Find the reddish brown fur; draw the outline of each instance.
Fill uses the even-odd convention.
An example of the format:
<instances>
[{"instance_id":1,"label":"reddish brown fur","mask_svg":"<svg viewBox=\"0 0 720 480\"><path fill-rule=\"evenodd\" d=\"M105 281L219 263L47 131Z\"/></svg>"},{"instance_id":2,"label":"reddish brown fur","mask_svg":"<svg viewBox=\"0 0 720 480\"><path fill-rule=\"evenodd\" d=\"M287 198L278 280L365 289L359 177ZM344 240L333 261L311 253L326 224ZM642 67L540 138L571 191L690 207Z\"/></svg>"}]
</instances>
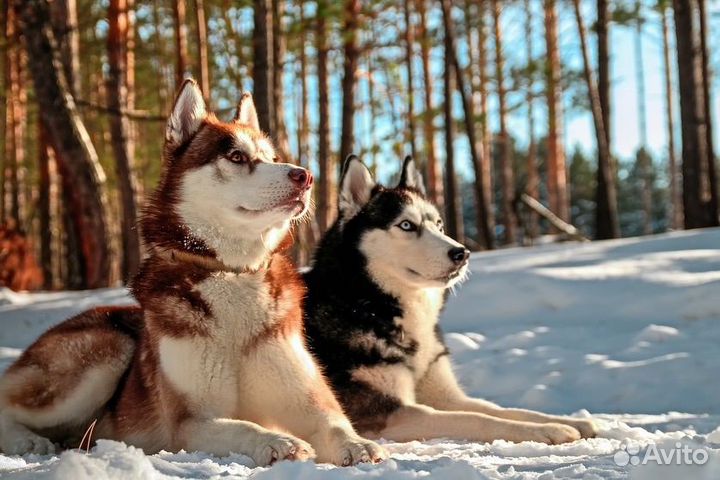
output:
<instances>
[{"instance_id":1,"label":"reddish brown fur","mask_svg":"<svg viewBox=\"0 0 720 480\"><path fill-rule=\"evenodd\" d=\"M42 408L60 400L72 390L81 379L80 371L86 366L102 364L109 358L118 358L131 352L142 327L142 313L139 307L130 306L126 307L99 307L80 314L50 329L31 345L7 371L9 375L31 367L33 370L33 380L17 384L6 393L7 404L32 409ZM71 363L58 362L59 348L67 349L71 347L76 354ZM57 382L57 378L63 378L64 382Z\"/></svg>"}]
</instances>

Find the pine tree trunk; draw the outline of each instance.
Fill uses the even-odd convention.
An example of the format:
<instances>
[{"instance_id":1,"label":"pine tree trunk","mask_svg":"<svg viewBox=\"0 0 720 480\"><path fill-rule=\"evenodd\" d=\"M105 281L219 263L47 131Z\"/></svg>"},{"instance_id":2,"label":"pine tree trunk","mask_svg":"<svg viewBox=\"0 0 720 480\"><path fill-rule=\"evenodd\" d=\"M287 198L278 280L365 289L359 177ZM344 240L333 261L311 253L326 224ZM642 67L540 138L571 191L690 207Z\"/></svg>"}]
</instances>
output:
<instances>
[{"instance_id":1,"label":"pine tree trunk","mask_svg":"<svg viewBox=\"0 0 720 480\"><path fill-rule=\"evenodd\" d=\"M405 52L405 64L407 79L407 114L408 142L410 146L411 155L418 161L418 153L416 145L414 109L414 96L413 73L412 65L414 58L414 35L410 12L410 4L412 0L403 0L405 28L404 34Z\"/></svg>"},{"instance_id":2,"label":"pine tree trunk","mask_svg":"<svg viewBox=\"0 0 720 480\"><path fill-rule=\"evenodd\" d=\"M115 160L115 167L121 206L120 230L122 246L121 276L126 282L132 279L140 266L140 245L137 224L136 189L133 168L134 160L130 143L130 126L127 116L118 113L126 107L128 94L126 63L127 57L125 49L127 44L128 6L126 0L110 0L108 14L109 29L107 39L108 61L107 92L107 106L116 113L110 115L109 121L112 149Z\"/></svg>"},{"instance_id":3,"label":"pine tree trunk","mask_svg":"<svg viewBox=\"0 0 720 480\"><path fill-rule=\"evenodd\" d=\"M326 25L326 17L328 13L328 5L326 0L318 0L317 4L316 23L317 78L318 86L318 106L319 110L318 127L318 152L319 174L317 194L317 220L320 234L324 233L329 227L333 219L334 211L334 198L333 177L335 173L330 152L329 125L328 70L328 51Z\"/></svg>"},{"instance_id":4,"label":"pine tree trunk","mask_svg":"<svg viewBox=\"0 0 720 480\"><path fill-rule=\"evenodd\" d=\"M434 118L433 101L433 81L430 66L430 51L431 41L427 29L426 0L415 0L418 13L420 18L419 29L424 85L424 100L423 131L425 146L425 154L427 159L426 170L426 179L429 199L442 210L444 205L444 197L442 175L436 155L435 134L433 123Z\"/></svg>"},{"instance_id":5,"label":"pine tree trunk","mask_svg":"<svg viewBox=\"0 0 720 480\"><path fill-rule=\"evenodd\" d=\"M261 129L270 134L274 133L272 95L272 68L273 64L272 51L273 42L272 37L272 14L270 0L255 0L254 5L254 25L252 41L253 49L253 67L252 71L253 83L253 96Z\"/></svg>"},{"instance_id":6,"label":"pine tree trunk","mask_svg":"<svg viewBox=\"0 0 720 480\"><path fill-rule=\"evenodd\" d=\"M513 204L515 197L514 175L512 153L512 147L506 124L507 114L506 89L504 83L504 60L501 23L501 8L499 0L493 0L492 5L494 38L496 58L496 78L499 108L501 154L500 155L500 172L502 199L501 207L502 219L504 226L504 243L513 245L516 241L517 221L515 217L515 211Z\"/></svg>"},{"instance_id":7,"label":"pine tree trunk","mask_svg":"<svg viewBox=\"0 0 720 480\"><path fill-rule=\"evenodd\" d=\"M596 193L596 239L618 238L620 234L617 210L617 202L613 169L603 119L598 90L591 67L588 50L586 33L581 14L579 0L573 0L576 21L580 40L583 63L583 69L588 91L595 131L598 151L598 181Z\"/></svg>"},{"instance_id":8,"label":"pine tree trunk","mask_svg":"<svg viewBox=\"0 0 720 480\"><path fill-rule=\"evenodd\" d=\"M274 131L272 133L276 145L285 161L293 163L297 163L299 159L293 159L292 155L290 151L289 140L285 120L285 112L283 100L285 97L285 92L283 86L283 71L285 60L285 53L286 49L285 34L283 26L284 6L283 2L279 0L272 0L272 46L273 50L272 83L272 92L273 118Z\"/></svg>"},{"instance_id":9,"label":"pine tree trunk","mask_svg":"<svg viewBox=\"0 0 720 480\"><path fill-rule=\"evenodd\" d=\"M360 19L360 0L345 0L345 15L343 31L344 45L344 72L342 82L342 121L341 128L340 161L344 162L345 158L353 152L354 146L355 87L358 64L360 52L358 45L358 30Z\"/></svg>"},{"instance_id":10,"label":"pine tree trunk","mask_svg":"<svg viewBox=\"0 0 720 480\"><path fill-rule=\"evenodd\" d=\"M238 92L243 92L243 77L241 69L241 66L246 64L242 44L238 35L233 26L232 21L228 13L233 3L231 0L224 0L223 4L222 13L223 22L228 36L232 43L233 47L232 51L237 58L237 62L238 68L233 69L234 83ZM228 53L226 57L229 64L231 61L231 53Z\"/></svg>"},{"instance_id":11,"label":"pine tree trunk","mask_svg":"<svg viewBox=\"0 0 720 480\"><path fill-rule=\"evenodd\" d=\"M643 234L648 235L653 232L652 221L652 189L653 191L651 168L651 159L647 150L647 117L643 52L642 41L643 37L642 26L643 21L642 14L642 4L641 0L636 0L636 20L635 51L637 96L638 126L640 134L640 150L637 155L637 159L641 160L637 165L641 182L641 193L643 216ZM607 123L605 123L606 133L609 137Z\"/></svg>"},{"instance_id":12,"label":"pine tree trunk","mask_svg":"<svg viewBox=\"0 0 720 480\"><path fill-rule=\"evenodd\" d=\"M666 105L666 118L668 141L668 165L670 186L670 225L672 229L682 229L682 212L681 199L679 194L675 134L674 104L671 68L669 34L669 28L667 16L667 8L663 8L661 13L663 45L664 74Z\"/></svg>"},{"instance_id":13,"label":"pine tree trunk","mask_svg":"<svg viewBox=\"0 0 720 480\"><path fill-rule=\"evenodd\" d=\"M23 135L23 120L22 116L20 74L21 76L21 51L17 43L18 35L18 20L15 12L11 10L8 16L6 38L10 39L14 44L9 46L8 61L8 89L7 106L8 104L6 146L7 150L6 187L8 191L8 217L14 224L14 228L21 228L19 172L24 160Z\"/></svg>"},{"instance_id":14,"label":"pine tree trunk","mask_svg":"<svg viewBox=\"0 0 720 480\"><path fill-rule=\"evenodd\" d=\"M558 23L555 0L544 0L545 37L547 56L546 81L546 90L548 109L547 164L547 179L548 201L551 211L564 221L569 221L569 202L562 128L563 124L563 118L560 61L558 41Z\"/></svg>"},{"instance_id":15,"label":"pine tree trunk","mask_svg":"<svg viewBox=\"0 0 720 480\"><path fill-rule=\"evenodd\" d=\"M205 9L204 0L194 0L196 27L196 39L198 59L197 57L199 76L199 84L206 102L210 101L210 73L208 55L208 46L207 23L205 13Z\"/></svg>"},{"instance_id":16,"label":"pine tree trunk","mask_svg":"<svg viewBox=\"0 0 720 480\"><path fill-rule=\"evenodd\" d=\"M479 87L481 96L480 103L480 126L481 130L483 158L487 159L483 164L483 179L485 183L483 187L486 197L485 202L489 211L488 220L491 231L495 233L495 200L493 174L494 174L492 143L493 134L490 129L488 104L489 92L489 79L488 68L489 62L487 49L488 33L487 21L488 17L488 0L478 0L478 57Z\"/></svg>"},{"instance_id":17,"label":"pine tree trunk","mask_svg":"<svg viewBox=\"0 0 720 480\"><path fill-rule=\"evenodd\" d=\"M534 104L533 90L534 86L534 70L531 68L534 61L532 55L534 34L532 20L531 4L530 0L525 0L526 20L525 31L528 60L528 73L530 76L526 95L526 99L528 111L528 130L529 142L527 156L527 181L526 192L534 199L539 199L539 185L540 181L537 163L537 149L535 135ZM539 227L539 215L534 211L529 212L528 221L527 233L531 240L538 237L540 232Z\"/></svg>"},{"instance_id":18,"label":"pine tree trunk","mask_svg":"<svg viewBox=\"0 0 720 480\"><path fill-rule=\"evenodd\" d=\"M709 208L710 200L707 170L709 151L706 131L709 127L705 114L703 88L703 74L699 30L693 19L694 0L673 0L676 37L680 94L682 146L682 169L683 191L684 225L686 229L714 226L717 222L717 214Z\"/></svg>"},{"instance_id":19,"label":"pine tree trunk","mask_svg":"<svg viewBox=\"0 0 720 480\"><path fill-rule=\"evenodd\" d=\"M0 54L0 77L1 85L0 90L2 97L0 97L0 225L4 224L6 220L6 202L5 195L7 159L7 114L8 110L7 105L10 90L8 82L9 74L9 40L7 36L7 23L9 11L9 2L5 1L0 6L0 37L2 40Z\"/></svg>"},{"instance_id":20,"label":"pine tree trunk","mask_svg":"<svg viewBox=\"0 0 720 480\"><path fill-rule=\"evenodd\" d=\"M454 150L454 122L451 99L453 95L453 72L452 55L453 49L452 38L449 32L445 31L444 40L444 54L443 95L446 100L443 104L445 131L446 160L445 169L446 187L445 185L446 228L449 235L460 242L464 242L464 229L462 211L462 202L459 194L455 167ZM447 0L442 0L444 6Z\"/></svg>"},{"instance_id":21,"label":"pine tree trunk","mask_svg":"<svg viewBox=\"0 0 720 480\"><path fill-rule=\"evenodd\" d=\"M482 163L487 160L483 158L481 146L476 137L474 120L475 116L470 97L466 88L464 75L458 60L453 23L451 16L451 7L450 0L442 0L443 25L447 41L446 45L448 49L446 52L454 70L457 87L462 99L465 127L469 142L471 158L475 175L474 194L476 206L476 221L478 236L478 244L484 249L494 249L494 239L488 223L488 212L483 189L483 172Z\"/></svg>"},{"instance_id":22,"label":"pine tree trunk","mask_svg":"<svg viewBox=\"0 0 720 480\"><path fill-rule=\"evenodd\" d=\"M104 177L94 148L88 140L89 136L79 116L65 78L60 69L59 51L51 27L48 3L43 0L14 0L13 5L20 19L25 47L28 53L28 63L32 75L35 94L43 121L47 127L50 143L57 155L64 173L64 187L71 189L72 201L70 207L80 234L81 248L83 252L86 284L90 288L106 287L109 283L109 255L102 195L102 181Z\"/></svg>"},{"instance_id":23,"label":"pine tree trunk","mask_svg":"<svg viewBox=\"0 0 720 480\"><path fill-rule=\"evenodd\" d=\"M38 200L39 233L40 239L40 262L43 275L43 289L50 290L53 284L52 243L52 231L50 209L50 196L51 186L49 162L49 147L47 139L47 135L41 121L38 121L38 189L39 193Z\"/></svg>"},{"instance_id":24,"label":"pine tree trunk","mask_svg":"<svg viewBox=\"0 0 720 480\"><path fill-rule=\"evenodd\" d=\"M610 16L608 0L597 0L597 6L598 16L596 25L598 57L598 91L606 137L606 143L611 146L611 125L610 121L611 117L610 90L610 59L609 28Z\"/></svg>"},{"instance_id":25,"label":"pine tree trunk","mask_svg":"<svg viewBox=\"0 0 720 480\"><path fill-rule=\"evenodd\" d=\"M712 73L710 69L708 49L707 43L708 39L706 9L706 0L697 0L698 6L700 30L700 44L701 48L703 100L704 113L707 125L705 130L707 149L707 163L706 167L709 193L708 208L711 225L716 226L720 225L718 198L717 169L716 161L714 151L713 138L712 115L711 111L712 105L712 99L710 93L710 87L712 83Z\"/></svg>"},{"instance_id":26,"label":"pine tree trunk","mask_svg":"<svg viewBox=\"0 0 720 480\"><path fill-rule=\"evenodd\" d=\"M186 12L186 5L185 0L173 0L173 15L175 30L175 45L176 49L175 53L176 57L175 68L175 89L178 90L184 79L184 76L188 69L188 56L187 35Z\"/></svg>"},{"instance_id":27,"label":"pine tree trunk","mask_svg":"<svg viewBox=\"0 0 720 480\"><path fill-rule=\"evenodd\" d=\"M79 38L76 0L58 0L50 3L52 24L59 50L63 69L71 95L76 97L81 88L81 82L79 56ZM64 252L62 259L64 263L63 268L58 268L63 273L62 282L63 288L74 289L86 288L84 261L79 239L78 226L74 224L73 215L68 211L73 200L71 188L65 188L59 187L63 201L59 202L61 211ZM60 161L56 152L53 152L56 164ZM63 169L58 165L58 172L62 177Z\"/></svg>"}]
</instances>

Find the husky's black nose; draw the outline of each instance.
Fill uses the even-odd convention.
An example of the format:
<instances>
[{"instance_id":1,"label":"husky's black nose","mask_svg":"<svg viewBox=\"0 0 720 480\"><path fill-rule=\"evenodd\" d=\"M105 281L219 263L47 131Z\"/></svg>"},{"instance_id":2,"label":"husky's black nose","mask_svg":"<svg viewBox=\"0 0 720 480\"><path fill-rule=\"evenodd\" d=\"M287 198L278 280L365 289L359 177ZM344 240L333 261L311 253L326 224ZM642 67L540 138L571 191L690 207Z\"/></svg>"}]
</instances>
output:
<instances>
[{"instance_id":1,"label":"husky's black nose","mask_svg":"<svg viewBox=\"0 0 720 480\"><path fill-rule=\"evenodd\" d=\"M463 247L454 247L448 251L448 255L451 260L457 265L461 265L463 263L468 259L470 252L469 250Z\"/></svg>"},{"instance_id":2,"label":"husky's black nose","mask_svg":"<svg viewBox=\"0 0 720 480\"><path fill-rule=\"evenodd\" d=\"M311 173L307 170L303 168L294 168L289 171L288 176L297 186L307 188L311 186L313 182L313 177Z\"/></svg>"}]
</instances>

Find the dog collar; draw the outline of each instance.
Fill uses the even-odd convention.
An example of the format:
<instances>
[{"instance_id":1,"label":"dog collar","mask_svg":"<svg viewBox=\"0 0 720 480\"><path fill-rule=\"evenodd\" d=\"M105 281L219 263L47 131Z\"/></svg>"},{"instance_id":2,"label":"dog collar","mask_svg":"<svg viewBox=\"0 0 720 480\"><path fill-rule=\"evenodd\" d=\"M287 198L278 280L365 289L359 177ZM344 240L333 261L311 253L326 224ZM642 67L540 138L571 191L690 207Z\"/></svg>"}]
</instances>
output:
<instances>
[{"instance_id":1,"label":"dog collar","mask_svg":"<svg viewBox=\"0 0 720 480\"><path fill-rule=\"evenodd\" d=\"M217 271L228 272L238 274L255 274L266 270L269 268L271 260L266 262L265 264L256 269L231 267L220 261L214 258L209 257L174 249L164 249L155 251L160 258L170 262L178 262L187 263L212 271Z\"/></svg>"}]
</instances>

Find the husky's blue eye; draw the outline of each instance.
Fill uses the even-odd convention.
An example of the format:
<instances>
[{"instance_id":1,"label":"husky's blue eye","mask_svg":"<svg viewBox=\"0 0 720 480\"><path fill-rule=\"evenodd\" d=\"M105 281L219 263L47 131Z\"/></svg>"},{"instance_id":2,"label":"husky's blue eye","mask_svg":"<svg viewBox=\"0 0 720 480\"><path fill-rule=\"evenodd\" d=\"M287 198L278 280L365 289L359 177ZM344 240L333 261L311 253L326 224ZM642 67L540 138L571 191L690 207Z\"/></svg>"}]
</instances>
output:
<instances>
[{"instance_id":1,"label":"husky's blue eye","mask_svg":"<svg viewBox=\"0 0 720 480\"><path fill-rule=\"evenodd\" d=\"M413 223L407 220L404 220L397 225L400 229L410 232L417 230L417 226Z\"/></svg>"}]
</instances>

